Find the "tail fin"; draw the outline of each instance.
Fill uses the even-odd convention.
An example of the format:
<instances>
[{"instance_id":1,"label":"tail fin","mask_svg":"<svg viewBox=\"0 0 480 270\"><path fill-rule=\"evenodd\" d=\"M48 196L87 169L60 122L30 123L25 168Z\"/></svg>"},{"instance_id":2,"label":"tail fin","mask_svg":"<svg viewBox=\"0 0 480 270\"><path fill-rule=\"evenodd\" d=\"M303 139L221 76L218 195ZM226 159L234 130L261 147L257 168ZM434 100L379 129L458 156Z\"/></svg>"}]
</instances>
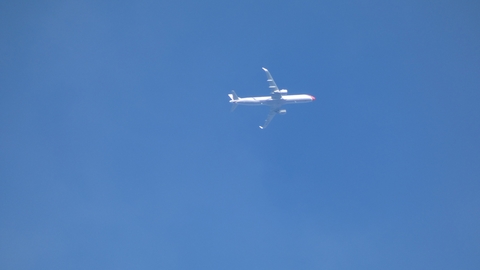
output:
<instances>
[{"instance_id":1,"label":"tail fin","mask_svg":"<svg viewBox=\"0 0 480 270\"><path fill-rule=\"evenodd\" d=\"M229 96L231 100L238 100L239 98L237 95L234 90L232 90L232 94L228 94L228 96Z\"/></svg>"},{"instance_id":2,"label":"tail fin","mask_svg":"<svg viewBox=\"0 0 480 270\"><path fill-rule=\"evenodd\" d=\"M236 91L232 90L232 94L228 94L228 96L229 96L231 100L230 102L234 104L232 104L231 112L233 112L236 108L238 104L235 102L233 101L239 100L239 98L235 92Z\"/></svg>"}]
</instances>

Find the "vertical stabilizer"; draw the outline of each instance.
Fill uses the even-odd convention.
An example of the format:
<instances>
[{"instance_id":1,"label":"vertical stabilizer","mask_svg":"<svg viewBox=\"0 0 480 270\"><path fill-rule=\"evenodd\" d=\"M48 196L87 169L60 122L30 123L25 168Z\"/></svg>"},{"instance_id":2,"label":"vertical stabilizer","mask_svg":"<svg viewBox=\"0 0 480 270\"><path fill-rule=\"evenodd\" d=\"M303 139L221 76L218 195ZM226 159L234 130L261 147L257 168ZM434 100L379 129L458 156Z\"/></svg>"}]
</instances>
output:
<instances>
[{"instance_id":1,"label":"vertical stabilizer","mask_svg":"<svg viewBox=\"0 0 480 270\"><path fill-rule=\"evenodd\" d=\"M239 100L239 98L235 92L236 91L232 90L232 94L229 94L229 97L233 100Z\"/></svg>"},{"instance_id":2,"label":"vertical stabilizer","mask_svg":"<svg viewBox=\"0 0 480 270\"><path fill-rule=\"evenodd\" d=\"M232 104L231 112L233 112L236 108L238 104L235 101L239 100L239 98L235 92L236 91L232 90L232 93L227 95L230 97L231 100L229 101L234 104Z\"/></svg>"}]
</instances>

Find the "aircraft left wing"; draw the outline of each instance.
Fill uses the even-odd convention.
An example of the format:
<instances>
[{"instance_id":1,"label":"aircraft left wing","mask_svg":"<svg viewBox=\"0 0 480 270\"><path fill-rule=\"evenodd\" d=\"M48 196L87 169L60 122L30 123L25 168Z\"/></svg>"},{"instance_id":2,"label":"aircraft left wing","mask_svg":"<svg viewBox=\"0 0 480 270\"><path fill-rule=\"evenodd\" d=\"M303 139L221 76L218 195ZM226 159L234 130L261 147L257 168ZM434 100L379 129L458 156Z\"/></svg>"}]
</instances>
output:
<instances>
[{"instance_id":1,"label":"aircraft left wing","mask_svg":"<svg viewBox=\"0 0 480 270\"><path fill-rule=\"evenodd\" d=\"M262 129L265 129L277 113L278 108L276 107L272 107L271 106L270 111L265 122L263 126L259 126L261 130Z\"/></svg>"}]
</instances>

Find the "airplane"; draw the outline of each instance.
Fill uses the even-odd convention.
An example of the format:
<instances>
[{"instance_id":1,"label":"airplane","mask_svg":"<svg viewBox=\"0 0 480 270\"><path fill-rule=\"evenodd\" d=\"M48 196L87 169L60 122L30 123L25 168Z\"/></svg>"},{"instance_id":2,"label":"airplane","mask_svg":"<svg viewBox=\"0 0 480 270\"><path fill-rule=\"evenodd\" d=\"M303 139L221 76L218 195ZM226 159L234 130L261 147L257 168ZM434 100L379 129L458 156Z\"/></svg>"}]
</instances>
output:
<instances>
[{"instance_id":1,"label":"airplane","mask_svg":"<svg viewBox=\"0 0 480 270\"><path fill-rule=\"evenodd\" d=\"M282 115L286 114L286 110L281 108L284 104L302 103L311 102L315 100L315 96L304 94L292 95L288 95L288 89L279 89L277 86L270 73L266 68L262 67L265 72L267 76L267 81L269 84L269 88L271 91L271 96L250 97L240 98L232 89L232 93L227 95L230 97L230 103L234 103L232 105L231 111L234 111L238 105L265 105L270 106L270 110L266 120L263 126L258 126L262 129L265 129L272 120L276 114Z\"/></svg>"}]
</instances>

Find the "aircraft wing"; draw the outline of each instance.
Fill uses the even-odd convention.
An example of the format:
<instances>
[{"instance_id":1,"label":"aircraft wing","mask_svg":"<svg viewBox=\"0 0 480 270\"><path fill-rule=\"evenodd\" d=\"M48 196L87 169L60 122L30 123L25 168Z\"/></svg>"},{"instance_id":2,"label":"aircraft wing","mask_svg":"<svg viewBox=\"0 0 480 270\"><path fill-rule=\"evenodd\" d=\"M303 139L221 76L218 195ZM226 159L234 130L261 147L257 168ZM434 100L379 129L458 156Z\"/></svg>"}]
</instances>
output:
<instances>
[{"instance_id":1,"label":"aircraft wing","mask_svg":"<svg viewBox=\"0 0 480 270\"><path fill-rule=\"evenodd\" d=\"M276 84L268 70L266 68L262 67L262 68L266 73L267 77L267 81L269 84L269 88L271 91L272 94L275 90L279 90L279 89Z\"/></svg>"},{"instance_id":2,"label":"aircraft wing","mask_svg":"<svg viewBox=\"0 0 480 270\"><path fill-rule=\"evenodd\" d=\"M265 122L263 126L259 126L261 130L262 129L265 129L277 113L278 107L272 107L271 106L270 111Z\"/></svg>"}]
</instances>

